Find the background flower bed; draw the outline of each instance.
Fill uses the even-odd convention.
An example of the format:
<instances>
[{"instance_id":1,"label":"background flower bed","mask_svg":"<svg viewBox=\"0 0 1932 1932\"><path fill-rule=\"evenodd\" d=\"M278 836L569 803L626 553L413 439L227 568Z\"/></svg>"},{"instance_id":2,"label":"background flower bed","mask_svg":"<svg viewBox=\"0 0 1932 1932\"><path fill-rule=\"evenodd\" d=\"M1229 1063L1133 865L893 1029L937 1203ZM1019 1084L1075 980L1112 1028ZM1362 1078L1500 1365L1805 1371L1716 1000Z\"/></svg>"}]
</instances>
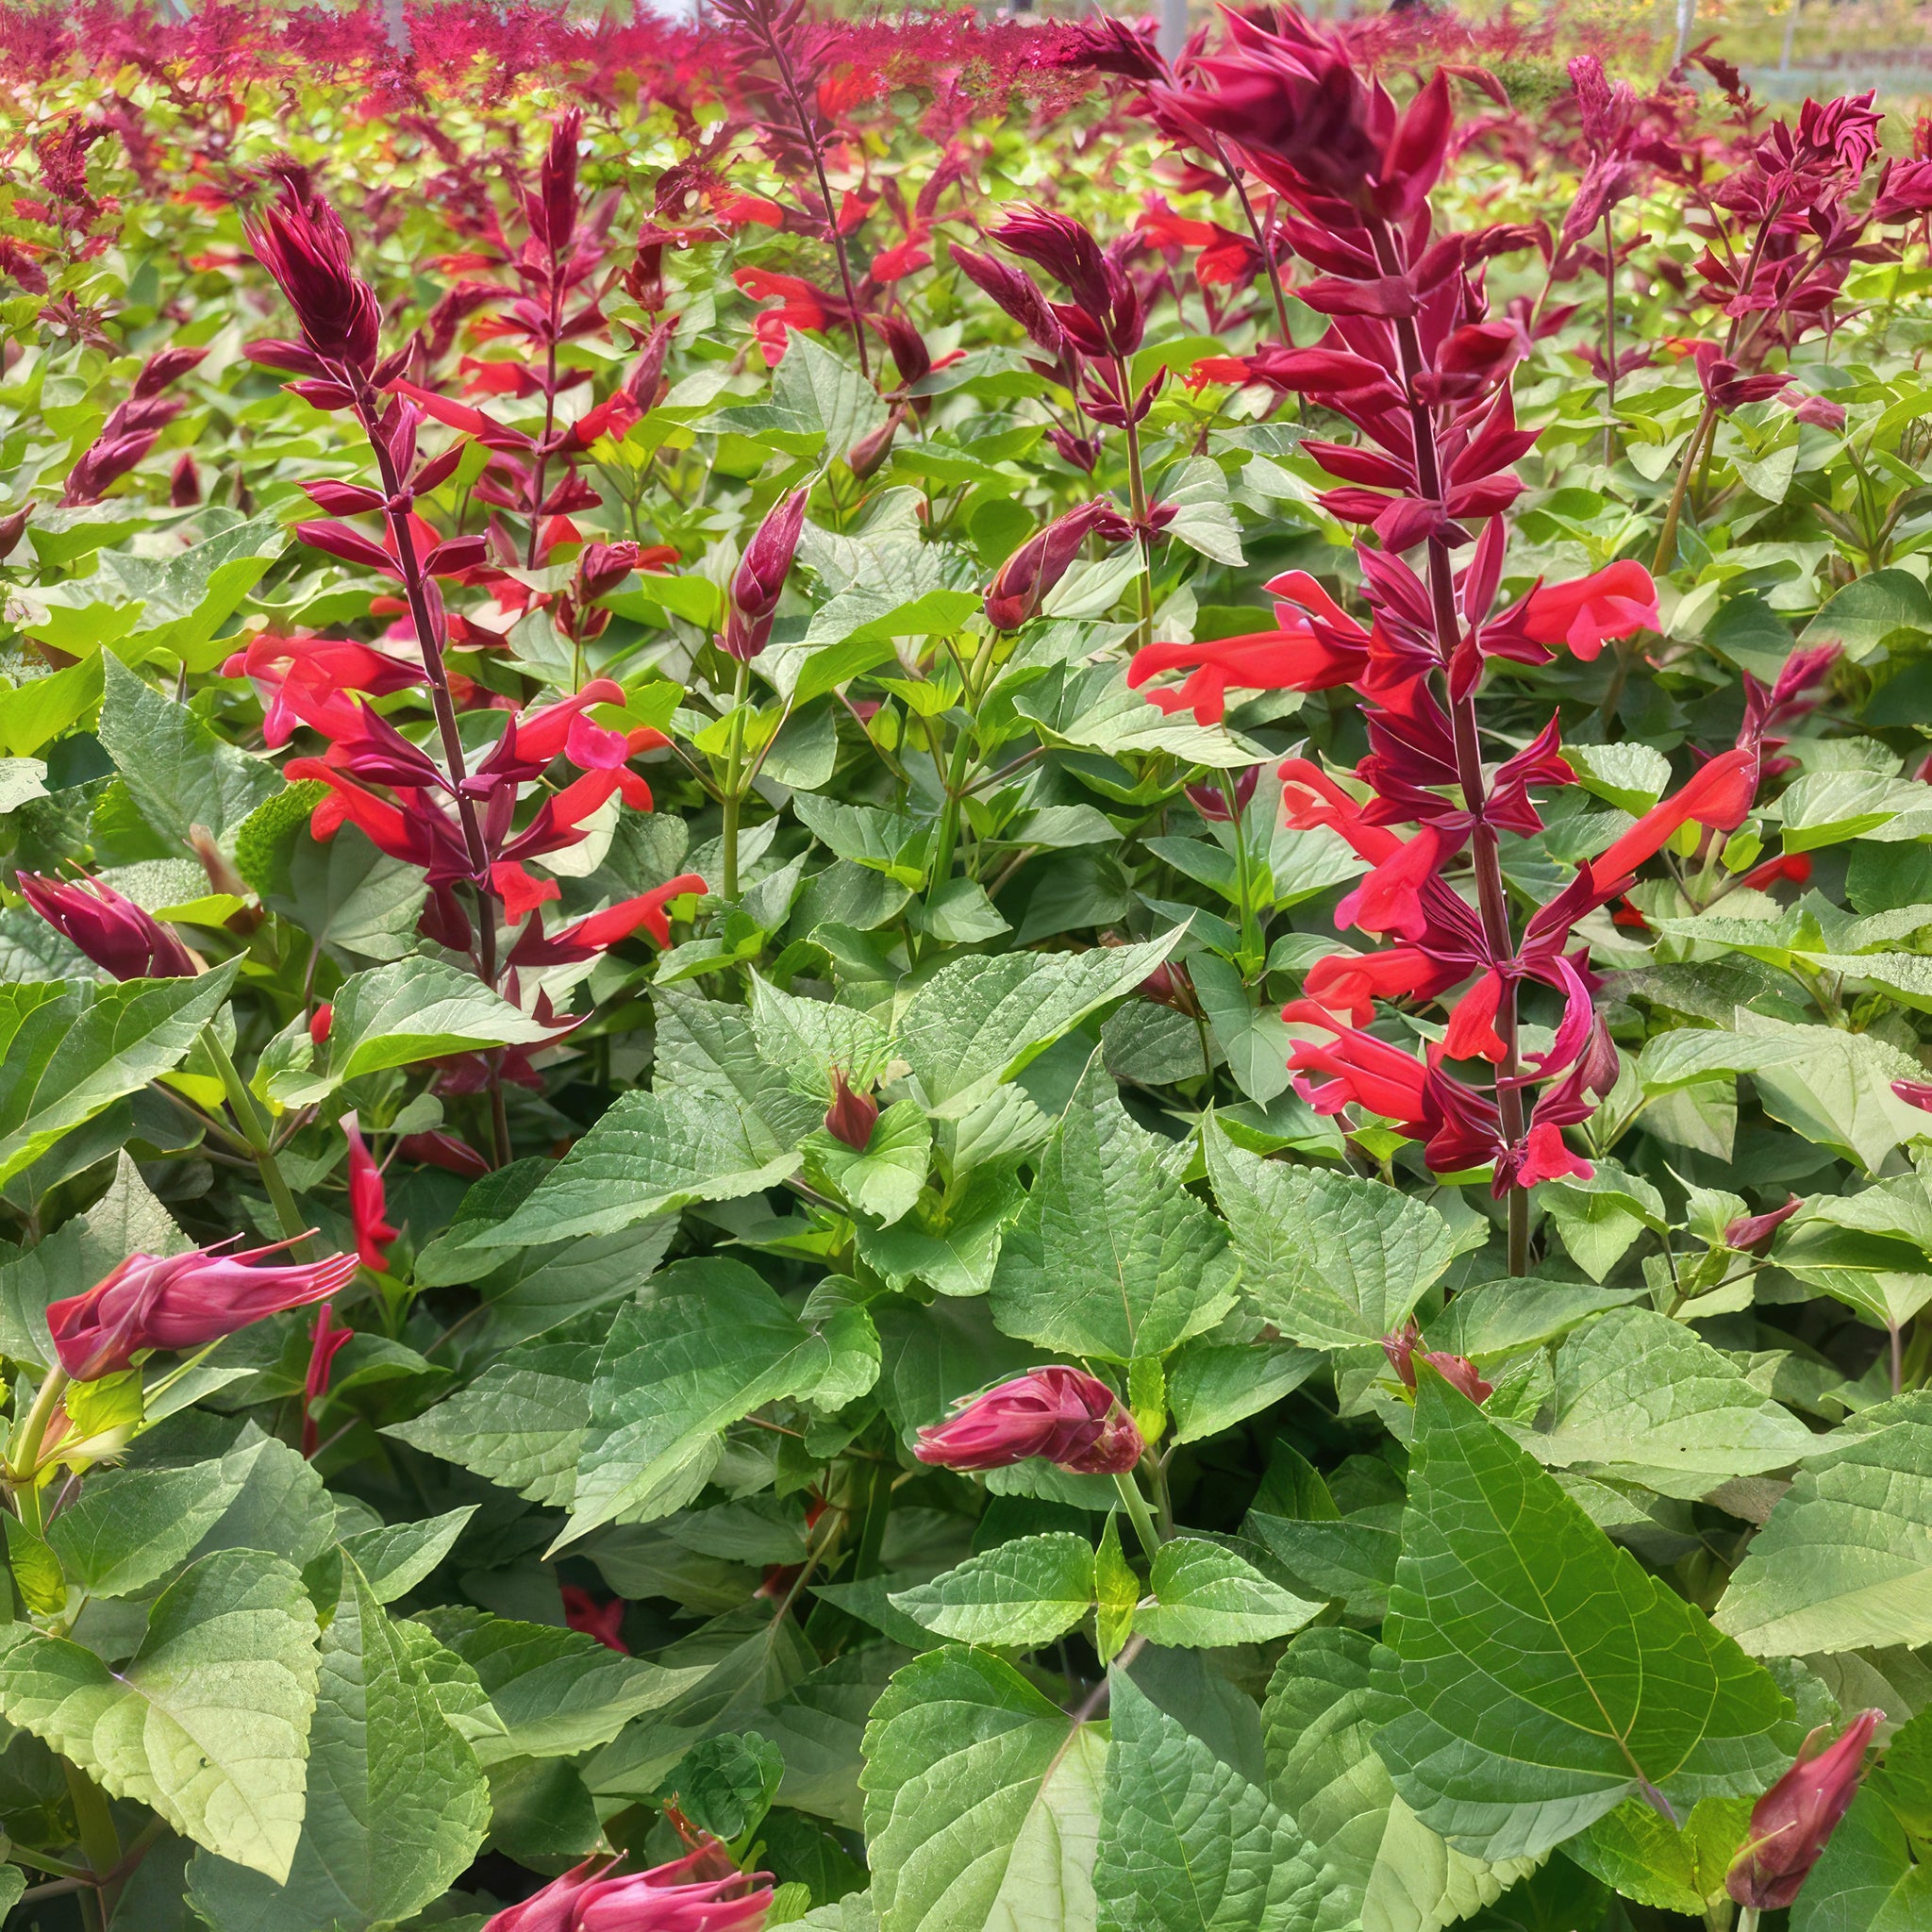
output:
<instances>
[{"instance_id":1,"label":"background flower bed","mask_svg":"<svg viewBox=\"0 0 1932 1932\"><path fill-rule=\"evenodd\" d=\"M435 9L399 63L370 19L207 13L175 41L115 13L7 18L13 123L1 232L6 908L0 911L0 1343L10 1379L0 1811L19 1925L520 1926L1614 1927L1672 1922L1903 1928L1927 1914L1928 1340L1926 744L1924 137L1849 99L1774 121L1718 59L1661 84L1510 29L1231 24L1174 69L1124 25L832 23L745 6L706 35Z\"/></svg>"}]
</instances>

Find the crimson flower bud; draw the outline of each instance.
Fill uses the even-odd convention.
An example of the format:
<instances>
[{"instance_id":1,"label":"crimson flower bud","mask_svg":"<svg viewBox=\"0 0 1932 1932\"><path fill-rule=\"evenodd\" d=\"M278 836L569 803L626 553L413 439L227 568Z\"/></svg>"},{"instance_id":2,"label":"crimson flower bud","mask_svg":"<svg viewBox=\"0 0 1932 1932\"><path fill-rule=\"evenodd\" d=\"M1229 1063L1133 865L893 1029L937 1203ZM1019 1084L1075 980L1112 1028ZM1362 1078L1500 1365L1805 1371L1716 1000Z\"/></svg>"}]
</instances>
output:
<instances>
[{"instance_id":1,"label":"crimson flower bud","mask_svg":"<svg viewBox=\"0 0 1932 1932\"><path fill-rule=\"evenodd\" d=\"M745 662L760 654L769 639L773 620L801 537L808 491L801 488L779 501L767 514L746 548L732 581L724 650L733 658Z\"/></svg>"},{"instance_id":2,"label":"crimson flower bud","mask_svg":"<svg viewBox=\"0 0 1932 1932\"><path fill-rule=\"evenodd\" d=\"M954 244L950 258L972 281L1022 327L1027 336L1046 356L1058 358L1064 348L1064 334L1055 311L1038 287L1024 272L986 255Z\"/></svg>"},{"instance_id":3,"label":"crimson flower bud","mask_svg":"<svg viewBox=\"0 0 1932 1932\"><path fill-rule=\"evenodd\" d=\"M872 475L883 463L890 453L901 418L895 410L876 428L857 441L846 453L846 462L855 478L862 480Z\"/></svg>"},{"instance_id":4,"label":"crimson flower bud","mask_svg":"<svg viewBox=\"0 0 1932 1932\"><path fill-rule=\"evenodd\" d=\"M306 345L316 357L366 375L374 369L379 351L380 308L374 290L355 274L351 242L339 214L297 175L286 173L279 183L279 200L244 225L250 247L279 286L297 317Z\"/></svg>"},{"instance_id":5,"label":"crimson flower bud","mask_svg":"<svg viewBox=\"0 0 1932 1932\"><path fill-rule=\"evenodd\" d=\"M478 1178L491 1171L489 1161L482 1154L457 1137L439 1130L402 1136L397 1142L397 1155L406 1161L437 1167L466 1177Z\"/></svg>"},{"instance_id":6,"label":"crimson flower bud","mask_svg":"<svg viewBox=\"0 0 1932 1932\"><path fill-rule=\"evenodd\" d=\"M851 1088L843 1070L835 1070L836 1093L834 1099L824 1117L825 1131L856 1151L862 1152L869 1143L879 1110L876 1100Z\"/></svg>"},{"instance_id":7,"label":"crimson flower bud","mask_svg":"<svg viewBox=\"0 0 1932 1932\"><path fill-rule=\"evenodd\" d=\"M311 1332L311 1353L306 1375L301 1450L305 1458L313 1459L320 1446L318 1407L327 1393L334 1358L355 1335L352 1328L335 1325L331 1305L325 1304L318 1309Z\"/></svg>"},{"instance_id":8,"label":"crimson flower bud","mask_svg":"<svg viewBox=\"0 0 1932 1932\"><path fill-rule=\"evenodd\" d=\"M386 1222L386 1193L382 1174L360 1135L358 1118L352 1113L344 1116L342 1124L348 1144L348 1191L359 1258L370 1270L380 1273L387 1267L386 1245L398 1238L399 1231Z\"/></svg>"},{"instance_id":9,"label":"crimson flower bud","mask_svg":"<svg viewBox=\"0 0 1932 1932\"><path fill-rule=\"evenodd\" d=\"M1226 792L1219 782L1202 782L1184 786L1184 794L1205 819L1214 822L1226 822L1234 815L1229 808ZM1257 788L1259 768L1257 764L1243 770L1234 781L1235 812L1244 811Z\"/></svg>"},{"instance_id":10,"label":"crimson flower bud","mask_svg":"<svg viewBox=\"0 0 1932 1932\"><path fill-rule=\"evenodd\" d=\"M1164 961L1140 984L1138 991L1144 998L1191 1016L1199 1009L1191 978L1185 966L1177 962Z\"/></svg>"},{"instance_id":11,"label":"crimson flower bud","mask_svg":"<svg viewBox=\"0 0 1932 1932\"><path fill-rule=\"evenodd\" d=\"M1037 1456L1076 1473L1119 1474L1134 1468L1145 1447L1140 1431L1110 1388L1087 1373L1061 1365L1033 1370L958 1405L947 1423L920 1430L914 1453L920 1461L962 1471L1001 1469Z\"/></svg>"},{"instance_id":12,"label":"crimson flower bud","mask_svg":"<svg viewBox=\"0 0 1932 1932\"><path fill-rule=\"evenodd\" d=\"M309 1037L314 1044L321 1045L329 1038L332 1026L332 1003L322 1003L311 1016L308 1024Z\"/></svg>"},{"instance_id":13,"label":"crimson flower bud","mask_svg":"<svg viewBox=\"0 0 1932 1932\"><path fill-rule=\"evenodd\" d=\"M999 631L1015 632L1031 619L1074 561L1090 533L1117 513L1104 499L1096 499L1062 514L1014 551L1001 565L984 595L988 619Z\"/></svg>"},{"instance_id":14,"label":"crimson flower bud","mask_svg":"<svg viewBox=\"0 0 1932 1932\"><path fill-rule=\"evenodd\" d=\"M197 962L178 938L139 907L96 878L67 882L24 873L17 875L15 884L35 910L97 965L123 981L147 977L188 977L199 972Z\"/></svg>"},{"instance_id":15,"label":"crimson flower bud","mask_svg":"<svg viewBox=\"0 0 1932 1932\"><path fill-rule=\"evenodd\" d=\"M586 601L606 595L617 589L638 565L640 547L635 541L627 540L615 543L591 542L586 545L577 561L576 574L578 596Z\"/></svg>"},{"instance_id":16,"label":"crimson flower bud","mask_svg":"<svg viewBox=\"0 0 1932 1932\"><path fill-rule=\"evenodd\" d=\"M572 108L557 119L541 168L540 192L529 208L531 225L554 254L568 248L574 234L576 211L577 147L582 126L582 109Z\"/></svg>"},{"instance_id":17,"label":"crimson flower bud","mask_svg":"<svg viewBox=\"0 0 1932 1932\"><path fill-rule=\"evenodd\" d=\"M708 1839L680 1859L641 1872L611 1876L612 1859L595 1854L519 1904L506 1908L486 1922L480 1932L759 1932L773 1897L770 1874L739 1872L722 1846Z\"/></svg>"},{"instance_id":18,"label":"crimson flower bud","mask_svg":"<svg viewBox=\"0 0 1932 1932\"><path fill-rule=\"evenodd\" d=\"M1892 1091L1899 1100L1923 1110L1932 1112L1932 1083L1902 1079L1890 1082Z\"/></svg>"},{"instance_id":19,"label":"crimson flower bud","mask_svg":"<svg viewBox=\"0 0 1932 1932\"><path fill-rule=\"evenodd\" d=\"M321 1262L252 1268L248 1263L292 1244L286 1241L237 1254L199 1250L168 1258L134 1254L92 1290L48 1306L48 1325L61 1367L75 1381L90 1381L128 1368L135 1353L151 1349L185 1350L201 1347L267 1316L328 1299L355 1277L357 1258L340 1254Z\"/></svg>"},{"instance_id":20,"label":"crimson flower bud","mask_svg":"<svg viewBox=\"0 0 1932 1932\"><path fill-rule=\"evenodd\" d=\"M625 1655L632 1654L621 1635L626 1606L621 1597L601 1604L586 1590L576 1585L563 1585L560 1590L565 1624L569 1628L590 1636L606 1647Z\"/></svg>"},{"instance_id":21,"label":"crimson flower bud","mask_svg":"<svg viewBox=\"0 0 1932 1932\"><path fill-rule=\"evenodd\" d=\"M1824 1728L1811 1733L1793 1765L1757 1802L1751 1814L1747 1835L1729 1870L1725 1886L1733 1901L1765 1911L1790 1906L1857 1793L1866 1749L1883 1711L1870 1708L1857 1714L1834 1744L1814 1751Z\"/></svg>"},{"instance_id":22,"label":"crimson flower bud","mask_svg":"<svg viewBox=\"0 0 1932 1932\"><path fill-rule=\"evenodd\" d=\"M18 510L0 519L0 560L5 560L17 547L25 532L34 506L30 501Z\"/></svg>"},{"instance_id":23,"label":"crimson flower bud","mask_svg":"<svg viewBox=\"0 0 1932 1932\"><path fill-rule=\"evenodd\" d=\"M1736 1217L1725 1225L1722 1238L1724 1248L1741 1252L1757 1252L1765 1244L1777 1227L1798 1211L1805 1202L1793 1194L1781 1208L1756 1215Z\"/></svg>"},{"instance_id":24,"label":"crimson flower bud","mask_svg":"<svg viewBox=\"0 0 1932 1932\"><path fill-rule=\"evenodd\" d=\"M175 508L194 507L202 502L202 491L199 475L191 451L183 450L177 458L171 472L169 503Z\"/></svg>"},{"instance_id":25,"label":"crimson flower bud","mask_svg":"<svg viewBox=\"0 0 1932 1932\"><path fill-rule=\"evenodd\" d=\"M1423 1357L1452 1387L1480 1406L1494 1391L1467 1357L1446 1352L1421 1351ZM1402 1329L1381 1339L1384 1351L1403 1386L1412 1391L1416 1388L1415 1356L1419 1351L1422 1339L1417 1324L1411 1318Z\"/></svg>"}]
</instances>

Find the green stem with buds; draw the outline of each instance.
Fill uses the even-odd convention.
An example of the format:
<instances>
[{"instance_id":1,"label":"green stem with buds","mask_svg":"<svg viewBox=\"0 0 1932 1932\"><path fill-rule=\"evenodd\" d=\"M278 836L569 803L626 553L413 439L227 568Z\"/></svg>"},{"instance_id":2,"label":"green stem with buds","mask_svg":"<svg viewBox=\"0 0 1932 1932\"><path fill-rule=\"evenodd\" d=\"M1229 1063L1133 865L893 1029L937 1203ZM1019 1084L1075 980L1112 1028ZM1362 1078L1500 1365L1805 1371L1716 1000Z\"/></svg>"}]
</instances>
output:
<instances>
[{"instance_id":1,"label":"green stem with buds","mask_svg":"<svg viewBox=\"0 0 1932 1932\"><path fill-rule=\"evenodd\" d=\"M736 660L732 711L727 736L726 767L723 796L723 826L722 891L724 899L734 902L738 895L740 815L742 802L744 725L743 713L749 691L749 661Z\"/></svg>"},{"instance_id":2,"label":"green stem with buds","mask_svg":"<svg viewBox=\"0 0 1932 1932\"><path fill-rule=\"evenodd\" d=\"M304 1218L275 1156L268 1121L211 1024L204 1030L203 1042L222 1079L231 1111L248 1145L285 1237L292 1243L297 1259L311 1259L307 1239L313 1225Z\"/></svg>"}]
</instances>

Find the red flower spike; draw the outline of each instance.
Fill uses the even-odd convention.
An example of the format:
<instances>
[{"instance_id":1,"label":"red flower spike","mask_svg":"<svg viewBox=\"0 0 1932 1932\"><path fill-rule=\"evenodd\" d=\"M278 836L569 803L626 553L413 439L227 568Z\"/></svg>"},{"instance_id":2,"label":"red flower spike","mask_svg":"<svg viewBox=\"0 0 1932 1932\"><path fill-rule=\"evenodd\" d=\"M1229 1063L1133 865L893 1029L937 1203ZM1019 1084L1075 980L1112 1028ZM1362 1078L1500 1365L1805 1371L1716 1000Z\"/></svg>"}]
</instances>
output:
<instances>
[{"instance_id":1,"label":"red flower spike","mask_svg":"<svg viewBox=\"0 0 1932 1932\"><path fill-rule=\"evenodd\" d=\"M732 658L748 662L764 649L802 532L808 492L801 488L781 499L769 512L747 545L731 583L723 649Z\"/></svg>"},{"instance_id":2,"label":"red flower spike","mask_svg":"<svg viewBox=\"0 0 1932 1932\"><path fill-rule=\"evenodd\" d=\"M350 240L339 215L291 169L280 175L278 199L243 225L250 247L282 290L301 326L304 344L314 356L365 379L373 373L379 350L380 308L374 291L355 274Z\"/></svg>"},{"instance_id":3,"label":"red flower spike","mask_svg":"<svg viewBox=\"0 0 1932 1932\"><path fill-rule=\"evenodd\" d=\"M96 878L68 882L22 872L14 883L35 911L96 964L121 981L150 977L188 977L198 974L199 963L176 936L140 907Z\"/></svg>"},{"instance_id":4,"label":"red flower spike","mask_svg":"<svg viewBox=\"0 0 1932 1932\"><path fill-rule=\"evenodd\" d=\"M1733 1901L1766 1912L1791 1905L1855 1797L1862 1775L1864 1755L1884 1711L1868 1708L1856 1715L1834 1743L1817 1749L1824 1729L1814 1731L1801 1749L1795 1764L1756 1803L1746 1836L1726 1876L1726 1889Z\"/></svg>"},{"instance_id":5,"label":"red flower spike","mask_svg":"<svg viewBox=\"0 0 1932 1932\"><path fill-rule=\"evenodd\" d=\"M265 1317L330 1298L354 1278L358 1263L355 1257L338 1255L321 1262L260 1267L248 1264L292 1245L287 1241L236 1254L203 1249L166 1258L144 1254L132 1255L92 1291L50 1305L46 1315L60 1366L75 1381L90 1381L128 1368L135 1354L150 1349L187 1350L201 1347Z\"/></svg>"},{"instance_id":6,"label":"red flower spike","mask_svg":"<svg viewBox=\"0 0 1932 1932\"><path fill-rule=\"evenodd\" d=\"M397 1239L400 1231L386 1222L386 1193L382 1174L361 1137L356 1116L352 1112L341 1119L348 1144L348 1191L359 1258L372 1272L382 1273L387 1267L386 1245Z\"/></svg>"},{"instance_id":7,"label":"red flower spike","mask_svg":"<svg viewBox=\"0 0 1932 1932\"><path fill-rule=\"evenodd\" d=\"M1057 1365L1034 1370L959 1404L946 1423L920 1430L914 1454L921 1461L964 1472L1008 1467L1038 1456L1068 1470L1088 1474L1124 1474L1138 1463L1145 1445L1134 1422L1108 1386L1082 1371Z\"/></svg>"}]
</instances>

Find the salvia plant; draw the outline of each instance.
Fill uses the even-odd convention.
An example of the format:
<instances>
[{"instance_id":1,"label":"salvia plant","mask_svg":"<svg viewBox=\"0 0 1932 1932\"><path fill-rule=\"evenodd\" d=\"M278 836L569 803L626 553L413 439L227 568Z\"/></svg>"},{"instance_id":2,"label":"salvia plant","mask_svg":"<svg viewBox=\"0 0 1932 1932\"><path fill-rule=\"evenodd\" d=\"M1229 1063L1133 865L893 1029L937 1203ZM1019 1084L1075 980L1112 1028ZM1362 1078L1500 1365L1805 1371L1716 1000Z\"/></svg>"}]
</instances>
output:
<instances>
[{"instance_id":1,"label":"salvia plant","mask_svg":"<svg viewBox=\"0 0 1932 1932\"><path fill-rule=\"evenodd\" d=\"M805 0L724 0L691 25L453 3L394 15L214 8L175 24L105 5L0 14L0 1916L13 1932L1913 1932L1932 1919L1932 127L1857 93L1774 113L1710 42L1670 70L1631 24L1224 9L1174 51L1142 21L825 16Z\"/></svg>"}]
</instances>

